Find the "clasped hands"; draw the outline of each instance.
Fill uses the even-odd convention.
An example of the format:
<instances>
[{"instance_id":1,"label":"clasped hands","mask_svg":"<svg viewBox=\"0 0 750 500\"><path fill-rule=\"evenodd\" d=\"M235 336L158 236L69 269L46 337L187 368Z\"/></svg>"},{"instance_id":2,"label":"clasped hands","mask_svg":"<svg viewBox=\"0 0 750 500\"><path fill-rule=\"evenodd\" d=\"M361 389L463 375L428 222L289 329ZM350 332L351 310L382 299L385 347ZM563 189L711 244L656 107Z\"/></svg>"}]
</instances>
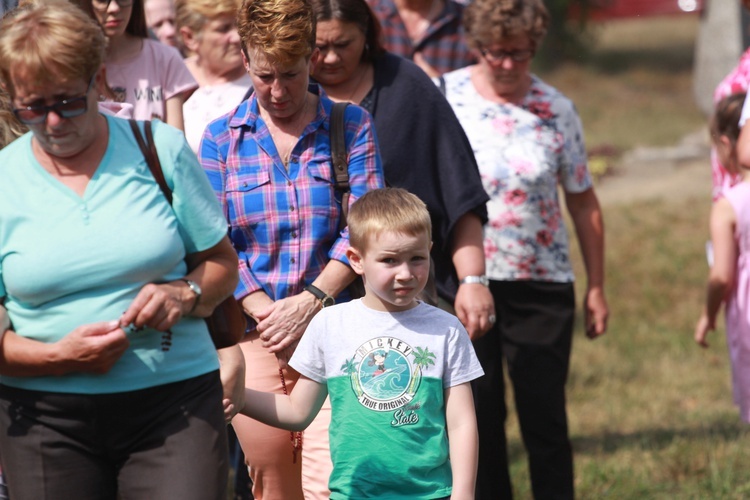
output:
<instances>
[{"instance_id":1,"label":"clasped hands","mask_svg":"<svg viewBox=\"0 0 750 500\"><path fill-rule=\"evenodd\" d=\"M296 295L275 301L257 310L252 316L258 321L256 328L263 346L270 353L276 354L279 361L279 365L284 368L294 351L299 341L313 317L321 308L320 302L311 293L303 292Z\"/></svg>"}]
</instances>

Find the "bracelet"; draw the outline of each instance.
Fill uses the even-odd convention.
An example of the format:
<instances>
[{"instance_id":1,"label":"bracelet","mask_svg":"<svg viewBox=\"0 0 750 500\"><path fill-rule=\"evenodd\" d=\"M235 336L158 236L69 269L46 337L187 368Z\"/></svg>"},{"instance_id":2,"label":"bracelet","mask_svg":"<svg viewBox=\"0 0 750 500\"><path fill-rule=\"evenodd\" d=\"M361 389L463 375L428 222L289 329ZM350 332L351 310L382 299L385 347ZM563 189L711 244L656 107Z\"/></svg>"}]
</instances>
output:
<instances>
[{"instance_id":1,"label":"bracelet","mask_svg":"<svg viewBox=\"0 0 750 500\"><path fill-rule=\"evenodd\" d=\"M474 275L470 275L465 277L461 279L459 284L481 284L487 287L489 286L489 278L485 275L478 276Z\"/></svg>"}]
</instances>

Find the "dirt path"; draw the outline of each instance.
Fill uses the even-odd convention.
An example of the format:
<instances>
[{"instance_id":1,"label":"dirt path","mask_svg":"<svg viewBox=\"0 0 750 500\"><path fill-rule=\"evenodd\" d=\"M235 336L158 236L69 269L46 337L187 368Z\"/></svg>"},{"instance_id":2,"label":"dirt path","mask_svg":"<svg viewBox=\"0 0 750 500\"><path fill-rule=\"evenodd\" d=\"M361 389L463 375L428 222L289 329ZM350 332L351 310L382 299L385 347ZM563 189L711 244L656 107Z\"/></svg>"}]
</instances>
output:
<instances>
[{"instance_id":1,"label":"dirt path","mask_svg":"<svg viewBox=\"0 0 750 500\"><path fill-rule=\"evenodd\" d=\"M623 204L655 199L681 199L693 197L709 199L711 190L711 176L708 145L705 132L701 130L684 138L677 146L666 148L646 148L638 149L627 154L611 168L611 172L597 181L596 190L602 206Z\"/></svg>"}]
</instances>

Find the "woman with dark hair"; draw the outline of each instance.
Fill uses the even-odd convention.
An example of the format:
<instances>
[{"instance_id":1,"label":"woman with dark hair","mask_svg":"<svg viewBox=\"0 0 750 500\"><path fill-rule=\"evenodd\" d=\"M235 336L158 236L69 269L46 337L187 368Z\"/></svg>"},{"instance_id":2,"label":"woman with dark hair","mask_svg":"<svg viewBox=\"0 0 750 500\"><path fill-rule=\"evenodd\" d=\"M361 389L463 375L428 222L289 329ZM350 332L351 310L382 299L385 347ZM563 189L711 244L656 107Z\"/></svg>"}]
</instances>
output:
<instances>
[{"instance_id":1,"label":"woman with dark hair","mask_svg":"<svg viewBox=\"0 0 750 500\"><path fill-rule=\"evenodd\" d=\"M488 198L483 189L470 144L448 103L431 81L414 63L386 52L379 43L379 23L364 0L312 0L317 20L317 46L322 55L312 74L333 100L359 104L372 114L378 136L386 181L391 186L404 188L420 197L428 207L433 225L433 245L431 254L435 270L435 283L425 299L455 312L473 338L477 338L490 328L494 317L493 300L485 284L482 227L486 219L485 204Z\"/></svg>"},{"instance_id":2,"label":"woman with dark hair","mask_svg":"<svg viewBox=\"0 0 750 500\"><path fill-rule=\"evenodd\" d=\"M150 38L146 23L143 0L77 0L76 3L86 11L98 22L109 41L105 61L108 83L114 94L114 101L130 103L134 106L133 118L141 120L159 119L183 131L183 104L198 86L185 64L178 50Z\"/></svg>"},{"instance_id":3,"label":"woman with dark hair","mask_svg":"<svg viewBox=\"0 0 750 500\"><path fill-rule=\"evenodd\" d=\"M448 103L426 74L412 62L385 51L380 42L380 26L365 0L311 0L317 21L316 44L321 56L312 74L332 100L349 102L360 105L372 114L379 143L385 178L389 185L406 189L419 197L427 206L431 217L433 242L431 253L434 274L420 298L455 313L464 325L472 338L477 338L490 328L494 315L493 299L485 284L482 228L487 216L485 206L487 200L469 142ZM308 442L308 449L323 449L327 443ZM320 413L313 425L322 427L327 413Z\"/></svg>"}]
</instances>

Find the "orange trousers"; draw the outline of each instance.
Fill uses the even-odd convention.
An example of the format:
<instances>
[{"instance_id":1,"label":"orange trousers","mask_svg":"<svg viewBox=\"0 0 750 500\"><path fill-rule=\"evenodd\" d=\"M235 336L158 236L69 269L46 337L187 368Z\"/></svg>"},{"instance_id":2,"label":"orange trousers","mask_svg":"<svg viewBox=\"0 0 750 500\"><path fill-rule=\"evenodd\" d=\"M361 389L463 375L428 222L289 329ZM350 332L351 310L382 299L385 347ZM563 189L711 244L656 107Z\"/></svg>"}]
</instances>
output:
<instances>
[{"instance_id":1,"label":"orange trousers","mask_svg":"<svg viewBox=\"0 0 750 500\"><path fill-rule=\"evenodd\" d=\"M327 500L330 495L327 485L332 467L328 442L328 427L330 420L330 405L327 399L319 414L302 436L302 452L295 455L292 434L288 431L275 428L241 415L235 417L232 423L245 456L253 486L252 491L256 500ZM246 360L246 387L257 390L284 394L276 356L267 352L257 334L253 332L247 336L240 345ZM287 391L291 392L299 377L298 373L289 367L283 371Z\"/></svg>"}]
</instances>

